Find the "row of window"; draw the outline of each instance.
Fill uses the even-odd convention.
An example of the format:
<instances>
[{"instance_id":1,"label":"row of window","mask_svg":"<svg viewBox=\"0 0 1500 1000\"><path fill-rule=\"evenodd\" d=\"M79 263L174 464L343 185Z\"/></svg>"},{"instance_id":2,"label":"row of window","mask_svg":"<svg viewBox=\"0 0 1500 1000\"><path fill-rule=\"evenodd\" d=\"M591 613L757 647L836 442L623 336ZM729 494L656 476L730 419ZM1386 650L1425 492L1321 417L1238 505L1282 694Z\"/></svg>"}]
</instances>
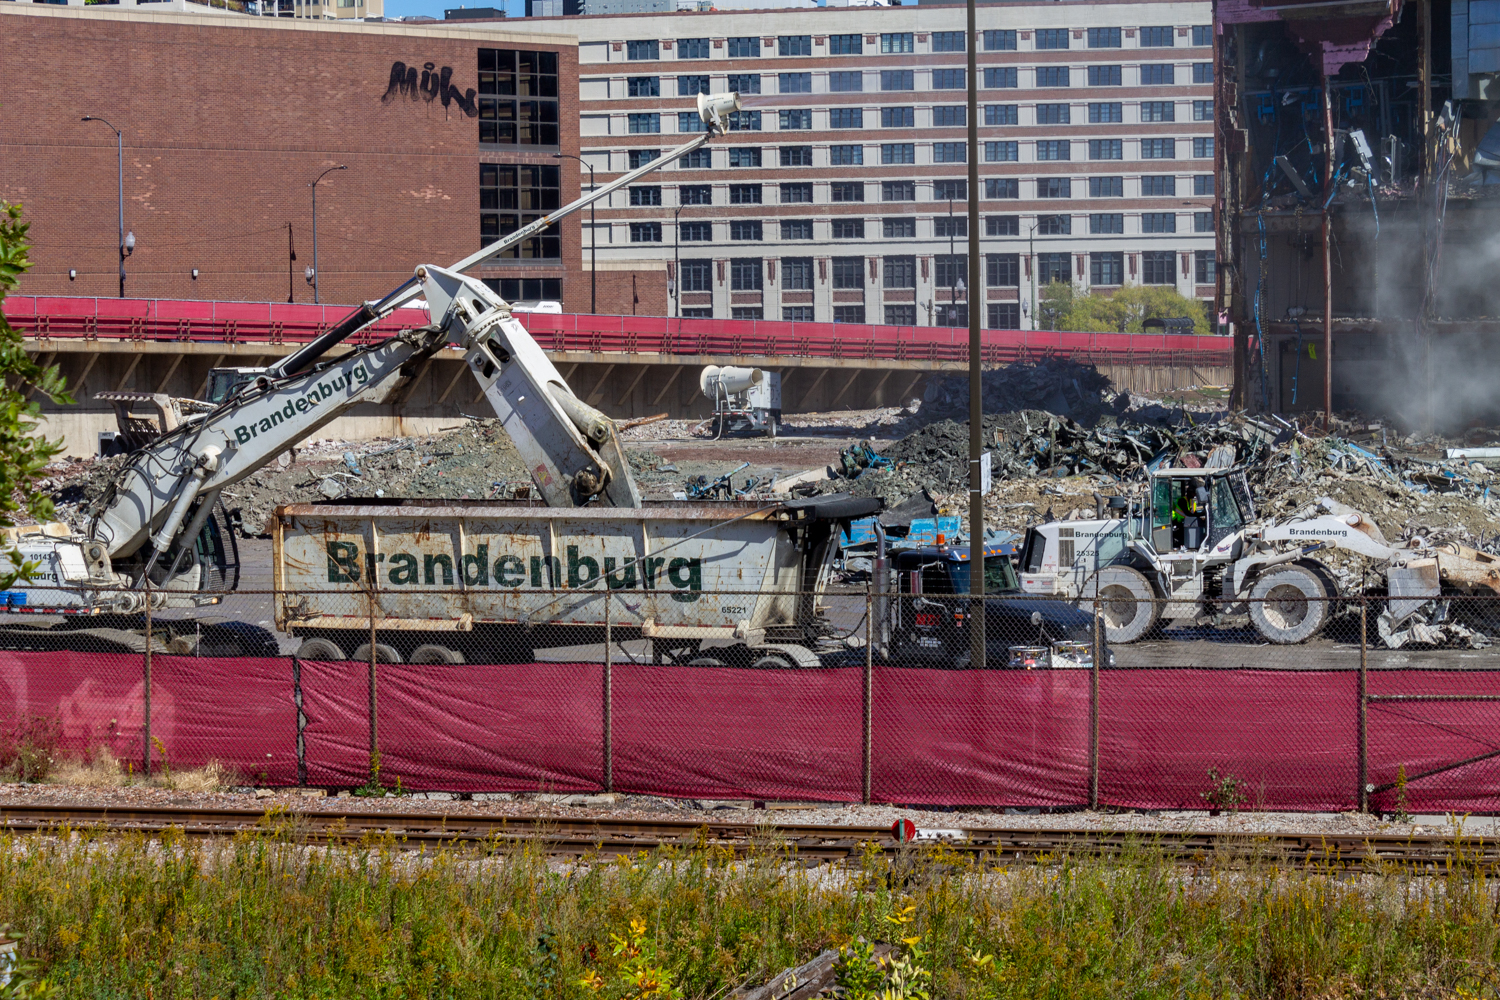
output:
<instances>
[{"instance_id":1,"label":"row of window","mask_svg":"<svg viewBox=\"0 0 1500 1000\"><path fill-rule=\"evenodd\" d=\"M862 55L867 50L884 54L912 54L916 52L916 35L912 32L880 33L878 43L869 40L864 33L841 33L826 35L826 53L836 55ZM812 56L814 35L779 35L771 46L760 36L739 36L722 40L726 57L732 59L759 58L765 48L773 47L779 57ZM714 46L711 38L676 38L669 42L678 59L709 59ZM1139 48L1175 47L1177 34L1174 26L1151 26L1139 28ZM1013 28L982 31L981 42L984 51L1017 51L1018 33ZM928 32L931 52L966 52L967 33L963 31ZM1037 29L1034 34L1034 48L1038 50L1057 50L1071 48L1071 29ZM659 38L626 41L626 57L630 61L660 60L663 44ZM1088 28L1086 46L1093 49L1123 48L1122 28ZM1191 27L1191 44L1195 47L1212 46L1212 28L1208 24Z\"/></svg>"},{"instance_id":2,"label":"row of window","mask_svg":"<svg viewBox=\"0 0 1500 1000\"><path fill-rule=\"evenodd\" d=\"M1141 197L1176 197L1179 193L1178 177L1173 175L1143 175L1139 177ZM969 196L967 179L938 179L931 182L932 201L966 201ZM766 185L759 183L734 183L727 185L728 204L764 204ZM866 202L866 181L834 181L829 183L829 201L834 202ZM633 207L656 207L664 204L663 185L635 185L628 189L628 204ZM810 181L779 184L780 204L813 204L813 185ZM677 187L679 205L712 205L713 184L684 184ZM916 201L916 181L886 181L881 183L881 202ZM1123 197L1123 177L1100 178L1090 178L1090 197ZM1191 176L1191 194L1200 197L1214 195L1214 177L1211 173ZM1038 178L1039 189L1062 190L1071 198L1072 178ZM1180 193L1186 196L1190 189L1184 184ZM1042 197L1063 197L1061 193Z\"/></svg>"},{"instance_id":3,"label":"row of window","mask_svg":"<svg viewBox=\"0 0 1500 1000\"><path fill-rule=\"evenodd\" d=\"M881 70L879 74L879 92L907 92L916 90L916 70ZM1123 65L1084 66L1087 87L1124 86ZM1054 88L1072 86L1075 76L1070 66L1035 67L1035 87ZM828 91L832 93L865 92L865 71L837 71L828 73ZM986 67L984 71L984 89L1020 89L1020 70L1013 67ZM658 76L633 76L626 78L626 96L634 98L663 97L662 77ZM777 94L808 94L813 92L811 72L785 72L777 74ZM1145 64L1140 67L1140 86L1174 84L1176 80L1175 66L1171 64ZM705 75L679 75L675 77L676 97L713 93L711 76ZM966 70L936 68L931 71L933 90L962 90L967 88ZM756 74L726 74L724 88L744 94L763 94L763 76ZM1192 83L1212 83L1212 63L1193 63Z\"/></svg>"},{"instance_id":4,"label":"row of window","mask_svg":"<svg viewBox=\"0 0 1500 1000\"><path fill-rule=\"evenodd\" d=\"M1087 232L1092 235L1125 235L1124 213L1092 213L1087 216ZM676 222L676 239L682 242L708 242L715 239L712 220L687 220ZM1142 212L1139 232L1147 234L1169 234L1178 232L1176 212ZM834 217L829 220L832 240L866 239L868 219ZM1031 231L1044 236L1073 235L1073 215L1038 215ZM917 238L916 217L904 216L881 219L879 237L885 239ZM774 227L778 224L782 241L814 240L814 219L785 219L769 223ZM955 239L968 237L968 220L965 215L932 218L933 237ZM767 224L763 219L729 221L729 237L735 241L764 241ZM657 221L628 223L631 243L664 243L665 223ZM1020 224L1018 216L989 216L985 218L987 236L1020 236ZM1192 232L1212 234L1214 230L1212 212L1193 212Z\"/></svg>"},{"instance_id":5,"label":"row of window","mask_svg":"<svg viewBox=\"0 0 1500 1000\"><path fill-rule=\"evenodd\" d=\"M1038 103L1031 106L1030 124L1043 125L1072 124L1075 107L1081 113L1077 123L1082 124L1085 112L1089 124L1124 123L1124 102L1091 102L1084 105L1065 103ZM917 108L913 106L894 106L881 108L839 107L829 109L829 129L858 129L875 126L878 119L879 128L917 128ZM967 106L962 104L932 106L926 110L931 127L960 127L967 125ZM1172 122L1177 121L1177 101L1144 101L1138 103L1138 120L1143 123ZM1021 104L986 104L981 106L982 121L986 126L1019 125ZM628 113L627 124L631 132L645 132L660 131L661 112ZM1211 100L1191 101L1191 121L1213 121L1213 105Z\"/></svg>"}]
</instances>

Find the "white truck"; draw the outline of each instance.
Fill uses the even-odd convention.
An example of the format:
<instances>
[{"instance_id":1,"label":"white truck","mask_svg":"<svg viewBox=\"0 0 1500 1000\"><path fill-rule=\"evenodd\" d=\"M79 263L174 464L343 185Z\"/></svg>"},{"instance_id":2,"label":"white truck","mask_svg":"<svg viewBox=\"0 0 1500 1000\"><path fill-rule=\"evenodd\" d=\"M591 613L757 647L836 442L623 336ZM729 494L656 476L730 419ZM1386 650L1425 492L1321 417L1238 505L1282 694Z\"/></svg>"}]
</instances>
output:
<instances>
[{"instance_id":1,"label":"white truck","mask_svg":"<svg viewBox=\"0 0 1500 1000\"><path fill-rule=\"evenodd\" d=\"M1388 635L1429 602L1446 595L1500 593L1500 558L1459 545L1431 546L1420 538L1392 545L1368 516L1325 497L1295 519L1258 522L1243 469L1162 468L1149 475L1144 496L1100 498L1096 519L1051 521L1028 529L1019 562L1022 591L1070 600L1089 610L1099 601L1110 644L1140 640L1162 621L1198 621L1246 613L1258 632L1273 643L1298 643L1318 635L1334 612L1340 593L1333 574L1314 554L1329 548L1365 559L1386 586L1374 590L1382 599L1382 635Z\"/></svg>"}]
</instances>

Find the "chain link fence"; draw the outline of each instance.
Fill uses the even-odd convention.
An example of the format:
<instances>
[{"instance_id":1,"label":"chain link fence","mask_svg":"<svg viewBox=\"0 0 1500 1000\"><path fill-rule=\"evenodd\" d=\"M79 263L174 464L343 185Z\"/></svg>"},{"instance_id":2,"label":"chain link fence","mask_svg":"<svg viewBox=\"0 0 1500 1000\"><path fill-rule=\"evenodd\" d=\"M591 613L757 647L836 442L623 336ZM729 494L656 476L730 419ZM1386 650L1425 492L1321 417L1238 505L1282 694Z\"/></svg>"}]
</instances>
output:
<instances>
[{"instance_id":1,"label":"chain link fence","mask_svg":"<svg viewBox=\"0 0 1500 1000\"><path fill-rule=\"evenodd\" d=\"M427 607L432 617L387 618L379 594L239 591L210 606L81 618L35 606L0 618L0 767L14 772L29 753L86 760L107 753L135 774L218 763L246 785L356 787L368 784L461 792L620 792L696 798L1062 808L1500 811L1500 653L1489 637L1500 630L1500 599L1468 597L1269 602L1189 619L1170 601L1151 606L1152 626L1132 642L1110 642L1123 611L1010 594L987 598L830 588L816 592L694 592L724 624L716 628L655 625L674 593L598 589L517 593L503 622L446 615L458 590L405 593L403 608ZM1269 643L1255 627L1256 614L1319 619L1317 634L1298 644Z\"/></svg>"}]
</instances>

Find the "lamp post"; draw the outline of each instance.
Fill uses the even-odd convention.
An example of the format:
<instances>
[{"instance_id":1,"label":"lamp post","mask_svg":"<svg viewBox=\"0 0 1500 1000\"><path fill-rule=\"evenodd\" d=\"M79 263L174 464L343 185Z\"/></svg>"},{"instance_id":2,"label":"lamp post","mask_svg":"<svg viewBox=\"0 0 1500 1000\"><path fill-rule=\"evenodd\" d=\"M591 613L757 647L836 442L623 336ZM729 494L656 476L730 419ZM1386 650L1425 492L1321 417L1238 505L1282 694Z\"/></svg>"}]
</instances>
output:
<instances>
[{"instance_id":1,"label":"lamp post","mask_svg":"<svg viewBox=\"0 0 1500 1000\"><path fill-rule=\"evenodd\" d=\"M680 271L680 213L684 206L680 203L674 211L674 256L673 283L674 315L680 319L680 300L682 277Z\"/></svg>"},{"instance_id":2,"label":"lamp post","mask_svg":"<svg viewBox=\"0 0 1500 1000\"><path fill-rule=\"evenodd\" d=\"M1038 318L1037 309L1037 287L1039 279L1039 267L1034 248L1034 236L1040 220L1033 223L1029 230L1028 239L1029 246L1028 259L1032 273L1030 278L1031 292L1031 320L1033 329L1037 329Z\"/></svg>"},{"instance_id":3,"label":"lamp post","mask_svg":"<svg viewBox=\"0 0 1500 1000\"><path fill-rule=\"evenodd\" d=\"M949 263L950 277L950 297L947 326L951 327L956 325L956 281L957 277L954 236L954 200L950 195L949 203L950 259Z\"/></svg>"},{"instance_id":4,"label":"lamp post","mask_svg":"<svg viewBox=\"0 0 1500 1000\"><path fill-rule=\"evenodd\" d=\"M92 115L81 118L83 122L100 121L116 133L117 141L118 207L119 294L122 299L125 295L125 260L133 251L135 243L133 232L127 235L123 223L123 136L122 132L102 117Z\"/></svg>"},{"instance_id":5,"label":"lamp post","mask_svg":"<svg viewBox=\"0 0 1500 1000\"><path fill-rule=\"evenodd\" d=\"M313 248L312 281L315 303L320 302L319 293L319 278L317 236L317 214L316 193L318 184L328 173L347 169L346 165L336 165L325 170L309 185L312 189L312 210L313 214L312 223Z\"/></svg>"},{"instance_id":6,"label":"lamp post","mask_svg":"<svg viewBox=\"0 0 1500 1000\"><path fill-rule=\"evenodd\" d=\"M595 224L595 203L590 202L590 213L591 243L591 314L597 314L597 228ZM593 166L578 156L571 154L555 153L553 158L567 158L576 160L590 171L590 193L596 190Z\"/></svg>"}]
</instances>

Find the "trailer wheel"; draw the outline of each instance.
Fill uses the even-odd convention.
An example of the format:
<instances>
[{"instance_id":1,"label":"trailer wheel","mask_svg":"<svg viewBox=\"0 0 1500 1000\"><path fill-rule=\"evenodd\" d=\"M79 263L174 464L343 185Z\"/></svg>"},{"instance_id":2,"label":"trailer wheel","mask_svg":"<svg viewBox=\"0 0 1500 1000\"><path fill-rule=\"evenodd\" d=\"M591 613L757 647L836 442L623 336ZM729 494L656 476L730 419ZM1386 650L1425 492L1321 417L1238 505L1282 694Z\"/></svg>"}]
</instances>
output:
<instances>
[{"instance_id":1,"label":"trailer wheel","mask_svg":"<svg viewBox=\"0 0 1500 1000\"><path fill-rule=\"evenodd\" d=\"M1158 621L1160 609L1154 592L1145 576L1135 569L1125 566L1111 566L1100 570L1090 585L1086 585L1086 591L1094 591L1096 587L1107 640L1111 643L1128 643L1138 640L1152 629ZM1080 602L1081 609L1093 613L1094 599L1086 598Z\"/></svg>"},{"instance_id":2,"label":"trailer wheel","mask_svg":"<svg viewBox=\"0 0 1500 1000\"><path fill-rule=\"evenodd\" d=\"M796 669L797 665L786 656L778 653L770 653L756 656L750 665L752 669L764 669L785 670Z\"/></svg>"},{"instance_id":3,"label":"trailer wheel","mask_svg":"<svg viewBox=\"0 0 1500 1000\"><path fill-rule=\"evenodd\" d=\"M377 663L398 664L403 662L401 655L394 647L384 643L375 643L375 658ZM370 644L367 642L356 649L350 659L369 662L371 653Z\"/></svg>"},{"instance_id":4,"label":"trailer wheel","mask_svg":"<svg viewBox=\"0 0 1500 1000\"><path fill-rule=\"evenodd\" d=\"M1329 618L1328 592L1318 574L1300 565L1287 565L1272 570L1258 579L1251 589L1249 615L1257 630L1269 641L1279 644L1293 644L1303 642L1319 633Z\"/></svg>"},{"instance_id":5,"label":"trailer wheel","mask_svg":"<svg viewBox=\"0 0 1500 1000\"><path fill-rule=\"evenodd\" d=\"M434 644L424 644L417 647L408 659L408 663L420 665L425 664L464 664L466 660L462 652L445 646Z\"/></svg>"},{"instance_id":6,"label":"trailer wheel","mask_svg":"<svg viewBox=\"0 0 1500 1000\"><path fill-rule=\"evenodd\" d=\"M301 660L326 661L341 661L347 658L342 649L330 639L318 637L305 639L299 646L295 655Z\"/></svg>"}]
</instances>

